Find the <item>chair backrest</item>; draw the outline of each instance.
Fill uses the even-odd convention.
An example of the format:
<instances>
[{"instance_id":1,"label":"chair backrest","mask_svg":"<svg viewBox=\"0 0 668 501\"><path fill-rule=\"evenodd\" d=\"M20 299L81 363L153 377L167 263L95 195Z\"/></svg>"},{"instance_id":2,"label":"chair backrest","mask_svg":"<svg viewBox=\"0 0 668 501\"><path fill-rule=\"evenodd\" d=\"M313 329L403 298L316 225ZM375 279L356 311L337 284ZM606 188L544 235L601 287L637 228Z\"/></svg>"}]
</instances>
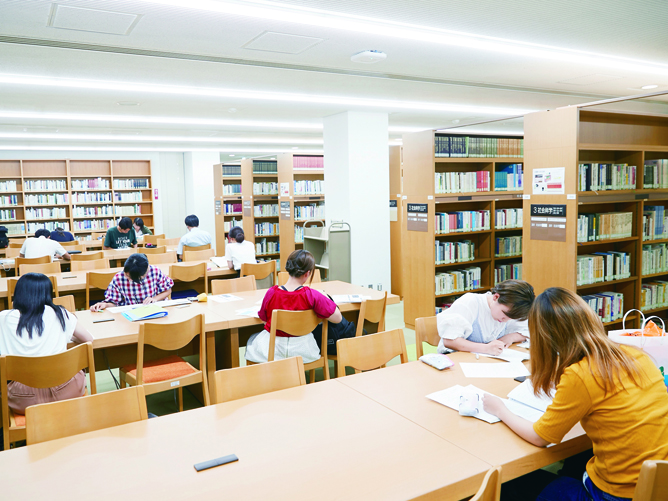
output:
<instances>
[{"instance_id":1,"label":"chair backrest","mask_svg":"<svg viewBox=\"0 0 668 501\"><path fill-rule=\"evenodd\" d=\"M8 258L17 258L20 254L21 247L9 247L5 249L5 257Z\"/></svg>"},{"instance_id":2,"label":"chair backrest","mask_svg":"<svg viewBox=\"0 0 668 501\"><path fill-rule=\"evenodd\" d=\"M108 258L103 258L99 259L82 261L71 261L71 271L84 271L102 269L109 269L110 267Z\"/></svg>"},{"instance_id":3,"label":"chair backrest","mask_svg":"<svg viewBox=\"0 0 668 501\"><path fill-rule=\"evenodd\" d=\"M142 386L133 387L84 397L31 406L26 409L26 421L27 443L30 445L70 436L144 420L148 418L145 394Z\"/></svg>"},{"instance_id":4,"label":"chair backrest","mask_svg":"<svg viewBox=\"0 0 668 501\"><path fill-rule=\"evenodd\" d=\"M167 250L166 246L161 246L159 247L140 247L136 250L140 253L147 254L163 254L167 252Z\"/></svg>"},{"instance_id":5,"label":"chair backrest","mask_svg":"<svg viewBox=\"0 0 668 501\"><path fill-rule=\"evenodd\" d=\"M165 234L161 234L159 235L144 235L144 243L146 244L157 245L158 238L159 239L165 239Z\"/></svg>"},{"instance_id":6,"label":"chair backrest","mask_svg":"<svg viewBox=\"0 0 668 501\"><path fill-rule=\"evenodd\" d=\"M169 267L169 277L176 281L177 280L183 282L191 282L203 278L205 283L205 292L208 292L207 267L206 263L198 263L194 264L175 264Z\"/></svg>"},{"instance_id":7,"label":"chair backrest","mask_svg":"<svg viewBox=\"0 0 668 501\"><path fill-rule=\"evenodd\" d=\"M18 278L7 278L8 298L8 307L11 309L13 297L16 285L18 281ZM52 283L53 290L52 291L52 298L58 298L59 294L57 282L57 278L54 276L49 276L49 278Z\"/></svg>"},{"instance_id":8,"label":"chair backrest","mask_svg":"<svg viewBox=\"0 0 668 501\"><path fill-rule=\"evenodd\" d=\"M63 242L58 242L64 247L68 247L81 245L81 243L80 241L75 239L75 240Z\"/></svg>"},{"instance_id":9,"label":"chair backrest","mask_svg":"<svg viewBox=\"0 0 668 501\"><path fill-rule=\"evenodd\" d=\"M274 361L274 356L276 331L280 330L288 334L295 336L302 336L307 335L313 331L318 324L322 322L322 342L321 346L327 347L327 339L328 323L326 319L320 319L313 310L294 311L286 310L273 310L270 331L270 338L268 354L268 361Z\"/></svg>"},{"instance_id":10,"label":"chair backrest","mask_svg":"<svg viewBox=\"0 0 668 501\"><path fill-rule=\"evenodd\" d=\"M643 463L632 501L656 501L665 500L668 492L668 461L652 460L648 460Z\"/></svg>"},{"instance_id":11,"label":"chair backrest","mask_svg":"<svg viewBox=\"0 0 668 501\"><path fill-rule=\"evenodd\" d=\"M98 251L96 252L85 253L79 254L75 254L71 255L71 261L87 261L101 259L105 258L104 251Z\"/></svg>"},{"instance_id":12,"label":"chair backrest","mask_svg":"<svg viewBox=\"0 0 668 501\"><path fill-rule=\"evenodd\" d=\"M486 473L481 486L478 491L469 501L500 501L501 485L501 466L495 466Z\"/></svg>"},{"instance_id":13,"label":"chair backrest","mask_svg":"<svg viewBox=\"0 0 668 501\"><path fill-rule=\"evenodd\" d=\"M177 262L177 257L175 251L171 251L164 253L156 253L158 254L146 253L150 265L166 264L171 264Z\"/></svg>"},{"instance_id":14,"label":"chair backrest","mask_svg":"<svg viewBox=\"0 0 668 501\"><path fill-rule=\"evenodd\" d=\"M241 265L240 275L241 277L253 275L261 288L269 288L274 285L277 278L276 273L276 260L261 263L249 264L245 263ZM264 279L269 277L266 284L261 282Z\"/></svg>"},{"instance_id":15,"label":"chair backrest","mask_svg":"<svg viewBox=\"0 0 668 501\"><path fill-rule=\"evenodd\" d=\"M162 238L158 238L156 244L158 246L175 246L179 244L180 238L176 238L166 239Z\"/></svg>"},{"instance_id":16,"label":"chair backrest","mask_svg":"<svg viewBox=\"0 0 668 501\"><path fill-rule=\"evenodd\" d=\"M88 251L87 246L79 244L81 245L72 245L65 247L65 249L70 255L72 257L78 254L71 254L73 250L74 251L80 251L83 253Z\"/></svg>"},{"instance_id":17,"label":"chair backrest","mask_svg":"<svg viewBox=\"0 0 668 501\"><path fill-rule=\"evenodd\" d=\"M216 390L213 403L216 404L276 391L306 384L304 367L302 357L298 356L271 362L229 369L220 370L215 372L215 386Z\"/></svg>"},{"instance_id":18,"label":"chair backrest","mask_svg":"<svg viewBox=\"0 0 668 501\"><path fill-rule=\"evenodd\" d=\"M356 329L356 336L362 336L364 328L365 321L368 322L378 324L377 327L376 332L381 332L385 330L385 319L387 295L387 291L386 291L383 298L375 300L370 299L362 301Z\"/></svg>"},{"instance_id":19,"label":"chair backrest","mask_svg":"<svg viewBox=\"0 0 668 501\"><path fill-rule=\"evenodd\" d=\"M253 291L256 290L255 276L248 276L246 277L232 279L212 280L211 283L212 289L211 291L213 295L226 294L237 292Z\"/></svg>"},{"instance_id":20,"label":"chair backrest","mask_svg":"<svg viewBox=\"0 0 668 501\"><path fill-rule=\"evenodd\" d=\"M183 261L193 261L208 260L212 257L215 257L215 250L211 249L203 249L205 250L193 251L184 251L183 256Z\"/></svg>"},{"instance_id":21,"label":"chair backrest","mask_svg":"<svg viewBox=\"0 0 668 501\"><path fill-rule=\"evenodd\" d=\"M19 264L19 274L22 275L28 273L40 273L44 274L55 273L61 273L61 269L60 262L56 261L40 264Z\"/></svg>"},{"instance_id":22,"label":"chair backrest","mask_svg":"<svg viewBox=\"0 0 668 501\"><path fill-rule=\"evenodd\" d=\"M437 316L432 316L430 317L425 317L417 318L415 324L416 346L416 352L418 360L423 354L423 341L433 346L438 346L440 339L437 328Z\"/></svg>"},{"instance_id":23,"label":"chair backrest","mask_svg":"<svg viewBox=\"0 0 668 501\"><path fill-rule=\"evenodd\" d=\"M52 262L51 256L46 255L48 256L44 256L36 258L27 258L15 257L15 267L18 271L20 269L20 265L25 264L43 264Z\"/></svg>"},{"instance_id":24,"label":"chair backrest","mask_svg":"<svg viewBox=\"0 0 668 501\"><path fill-rule=\"evenodd\" d=\"M72 295L68 295L66 296L62 296L53 298L53 303L57 305L63 306L67 311L74 313L76 310L74 296Z\"/></svg>"},{"instance_id":25,"label":"chair backrest","mask_svg":"<svg viewBox=\"0 0 668 501\"><path fill-rule=\"evenodd\" d=\"M22 241L16 241L14 238L13 240L9 242L9 244L8 248L21 248L26 239L20 240Z\"/></svg>"},{"instance_id":26,"label":"chair backrest","mask_svg":"<svg viewBox=\"0 0 668 501\"><path fill-rule=\"evenodd\" d=\"M117 272L115 271L89 271L86 275L86 307L90 306L90 289L99 289L106 290L112 280Z\"/></svg>"},{"instance_id":27,"label":"chair backrest","mask_svg":"<svg viewBox=\"0 0 668 501\"><path fill-rule=\"evenodd\" d=\"M105 231L97 232L92 232L91 235L91 239L93 240L97 240L101 238L105 238L107 233L106 230Z\"/></svg>"},{"instance_id":28,"label":"chair backrest","mask_svg":"<svg viewBox=\"0 0 668 501\"><path fill-rule=\"evenodd\" d=\"M207 250L211 249L211 244L204 244L206 245L194 246L188 246L184 245L183 248L183 252L190 252Z\"/></svg>"},{"instance_id":29,"label":"chair backrest","mask_svg":"<svg viewBox=\"0 0 668 501\"><path fill-rule=\"evenodd\" d=\"M289 273L284 271L280 271L282 272L278 272L278 281L277 285L281 286L286 284L289 277ZM310 283L321 283L321 277L320 270L316 268L313 273L313 277ZM308 281L307 283L306 285L308 285Z\"/></svg>"},{"instance_id":30,"label":"chair backrest","mask_svg":"<svg viewBox=\"0 0 668 501\"><path fill-rule=\"evenodd\" d=\"M384 365L395 357L400 355L401 363L407 363L408 359L403 329L396 329L388 331L351 338L337 340L337 355L338 359L337 370L337 377L345 376L345 367L349 366L354 368L356 372L376 369Z\"/></svg>"}]
</instances>

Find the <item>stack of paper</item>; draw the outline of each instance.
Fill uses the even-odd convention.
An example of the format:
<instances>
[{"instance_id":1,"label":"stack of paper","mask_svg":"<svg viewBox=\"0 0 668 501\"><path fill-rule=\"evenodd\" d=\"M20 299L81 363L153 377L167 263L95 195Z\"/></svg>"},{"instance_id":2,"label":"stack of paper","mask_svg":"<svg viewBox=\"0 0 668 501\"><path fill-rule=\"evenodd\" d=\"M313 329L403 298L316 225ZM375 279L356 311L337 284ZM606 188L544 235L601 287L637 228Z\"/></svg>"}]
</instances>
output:
<instances>
[{"instance_id":1,"label":"stack of paper","mask_svg":"<svg viewBox=\"0 0 668 501\"><path fill-rule=\"evenodd\" d=\"M549 396L542 395L538 397L534 395L534 389L530 380L529 378L508 393L508 398L524 405L542 412L546 411L548 406L552 403L554 392Z\"/></svg>"},{"instance_id":2,"label":"stack of paper","mask_svg":"<svg viewBox=\"0 0 668 501\"><path fill-rule=\"evenodd\" d=\"M214 264L220 268L224 269L228 269L228 267L227 260L223 257L211 257L210 259Z\"/></svg>"},{"instance_id":3,"label":"stack of paper","mask_svg":"<svg viewBox=\"0 0 668 501\"><path fill-rule=\"evenodd\" d=\"M148 306L144 306L127 311L122 313L125 318L131 321L136 321L153 319L162 317L167 316L168 312L159 306L151 305Z\"/></svg>"},{"instance_id":4,"label":"stack of paper","mask_svg":"<svg viewBox=\"0 0 668 501\"><path fill-rule=\"evenodd\" d=\"M488 413L483 410L482 397L486 392L472 385L464 387L460 385L454 385L456 386L427 395L427 398L446 406L459 412L460 401L463 394L477 394L479 398L478 405L478 412L474 417L490 423L494 423L500 421L500 419L493 415Z\"/></svg>"},{"instance_id":5,"label":"stack of paper","mask_svg":"<svg viewBox=\"0 0 668 501\"><path fill-rule=\"evenodd\" d=\"M222 294L218 295L214 295L210 296L210 300L217 302L224 303L243 300L243 298L236 296L232 294Z\"/></svg>"},{"instance_id":6,"label":"stack of paper","mask_svg":"<svg viewBox=\"0 0 668 501\"><path fill-rule=\"evenodd\" d=\"M336 304L349 303L360 303L364 300L371 299L371 296L355 294L351 294L347 295L333 295L332 298Z\"/></svg>"},{"instance_id":7,"label":"stack of paper","mask_svg":"<svg viewBox=\"0 0 668 501\"><path fill-rule=\"evenodd\" d=\"M153 306L166 307L186 304L190 304L189 300L185 298L181 299L177 299L160 301L150 304ZM108 308L106 310L112 313L121 313L145 306L142 304L134 304L132 305L119 306Z\"/></svg>"},{"instance_id":8,"label":"stack of paper","mask_svg":"<svg viewBox=\"0 0 668 501\"><path fill-rule=\"evenodd\" d=\"M244 309L236 310L236 315L241 316L254 317L259 318L259 312L260 306L255 306L247 308Z\"/></svg>"}]
</instances>

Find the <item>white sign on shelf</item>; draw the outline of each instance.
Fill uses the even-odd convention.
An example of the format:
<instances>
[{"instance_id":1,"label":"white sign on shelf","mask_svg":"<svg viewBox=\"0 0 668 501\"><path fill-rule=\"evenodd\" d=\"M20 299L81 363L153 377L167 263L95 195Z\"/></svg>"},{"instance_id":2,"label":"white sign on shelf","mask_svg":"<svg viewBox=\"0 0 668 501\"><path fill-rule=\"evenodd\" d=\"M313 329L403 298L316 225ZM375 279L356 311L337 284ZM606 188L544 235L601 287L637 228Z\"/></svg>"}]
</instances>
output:
<instances>
[{"instance_id":1,"label":"white sign on shelf","mask_svg":"<svg viewBox=\"0 0 668 501\"><path fill-rule=\"evenodd\" d=\"M534 169L533 172L533 178L532 182L533 192L534 195L543 194L547 195L556 194L565 194L565 167L554 167L556 168Z\"/></svg>"}]
</instances>

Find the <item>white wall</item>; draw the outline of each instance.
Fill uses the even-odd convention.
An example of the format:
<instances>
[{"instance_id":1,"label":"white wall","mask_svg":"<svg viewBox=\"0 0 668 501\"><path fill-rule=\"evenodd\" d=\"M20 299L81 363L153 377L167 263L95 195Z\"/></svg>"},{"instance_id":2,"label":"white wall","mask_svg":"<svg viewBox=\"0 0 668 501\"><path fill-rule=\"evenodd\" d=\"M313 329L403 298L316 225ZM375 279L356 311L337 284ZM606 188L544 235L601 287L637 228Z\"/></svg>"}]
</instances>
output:
<instances>
[{"instance_id":1,"label":"white wall","mask_svg":"<svg viewBox=\"0 0 668 501\"><path fill-rule=\"evenodd\" d=\"M160 198L163 203L162 206L163 215L162 220L163 228L161 233L165 234L167 238L174 238L182 236L186 231L184 221L186 214L186 201L184 185L184 154L179 152L161 152L159 155L162 174L160 188Z\"/></svg>"},{"instance_id":2,"label":"white wall","mask_svg":"<svg viewBox=\"0 0 668 501\"><path fill-rule=\"evenodd\" d=\"M212 248L215 248L216 239L215 230L214 197L213 165L220 163L220 154L216 152L185 152L184 157L185 215L192 214L197 215L200 221L200 228L209 232L212 237Z\"/></svg>"}]
</instances>

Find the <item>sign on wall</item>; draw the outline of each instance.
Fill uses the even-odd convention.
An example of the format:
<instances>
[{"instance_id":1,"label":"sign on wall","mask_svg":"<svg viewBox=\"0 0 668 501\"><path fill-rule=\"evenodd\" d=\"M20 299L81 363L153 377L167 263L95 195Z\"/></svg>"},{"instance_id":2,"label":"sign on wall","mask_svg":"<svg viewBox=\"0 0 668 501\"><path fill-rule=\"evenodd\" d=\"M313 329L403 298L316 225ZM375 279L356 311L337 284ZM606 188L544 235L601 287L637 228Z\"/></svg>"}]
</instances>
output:
<instances>
[{"instance_id":1,"label":"sign on wall","mask_svg":"<svg viewBox=\"0 0 668 501\"><path fill-rule=\"evenodd\" d=\"M417 204L409 203L407 206L407 231L413 231L428 232L428 204Z\"/></svg>"},{"instance_id":2,"label":"sign on wall","mask_svg":"<svg viewBox=\"0 0 668 501\"><path fill-rule=\"evenodd\" d=\"M562 242L566 242L566 205L542 204L531 204L530 224L531 232L530 236L531 240L555 241Z\"/></svg>"}]
</instances>

